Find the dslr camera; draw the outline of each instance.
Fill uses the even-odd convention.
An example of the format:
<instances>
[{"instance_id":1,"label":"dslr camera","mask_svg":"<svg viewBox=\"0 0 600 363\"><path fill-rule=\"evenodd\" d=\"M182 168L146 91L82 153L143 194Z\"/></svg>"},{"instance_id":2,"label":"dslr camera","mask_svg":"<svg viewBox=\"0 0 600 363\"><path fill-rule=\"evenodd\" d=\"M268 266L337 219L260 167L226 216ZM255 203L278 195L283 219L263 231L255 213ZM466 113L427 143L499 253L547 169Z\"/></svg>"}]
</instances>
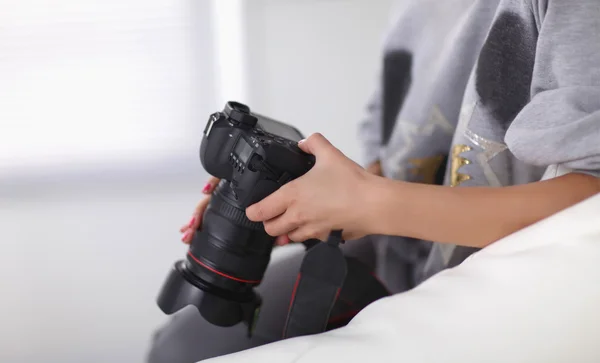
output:
<instances>
[{"instance_id":1,"label":"dslr camera","mask_svg":"<svg viewBox=\"0 0 600 363\"><path fill-rule=\"evenodd\" d=\"M296 144L304 137L298 130L291 126L251 112L248 106L235 102L228 102L222 111L211 114L204 130L200 151L200 161L208 173L221 179L204 214L202 227L195 235L185 259L175 263L160 292L157 301L159 307L165 314L171 314L188 305L193 305L208 322L222 327L232 326L240 322L248 323L250 331L256 319L262 299L253 289L260 283L269 262L275 239L266 233L262 223L253 222L246 218L245 209L269 195L285 184L309 171L315 162L314 156L304 153Z\"/></svg>"}]
</instances>

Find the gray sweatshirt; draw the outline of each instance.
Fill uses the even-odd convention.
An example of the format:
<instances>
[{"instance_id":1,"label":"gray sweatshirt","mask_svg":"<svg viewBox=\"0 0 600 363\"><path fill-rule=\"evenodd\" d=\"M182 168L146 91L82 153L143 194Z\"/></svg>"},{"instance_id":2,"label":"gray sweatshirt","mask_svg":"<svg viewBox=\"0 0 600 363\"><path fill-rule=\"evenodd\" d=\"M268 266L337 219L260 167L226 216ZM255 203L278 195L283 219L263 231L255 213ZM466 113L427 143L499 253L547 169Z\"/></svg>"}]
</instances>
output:
<instances>
[{"instance_id":1,"label":"gray sweatshirt","mask_svg":"<svg viewBox=\"0 0 600 363\"><path fill-rule=\"evenodd\" d=\"M367 108L368 114L360 126L360 139L363 143L365 164L381 159L385 177L407 181L433 183L437 170L448 155L444 184L452 186L506 186L533 182L575 171L600 176L600 0L406 0L400 2L399 14L385 41L383 61L379 85ZM433 245L421 274L423 278L462 261L472 250L446 245Z\"/></svg>"}]
</instances>

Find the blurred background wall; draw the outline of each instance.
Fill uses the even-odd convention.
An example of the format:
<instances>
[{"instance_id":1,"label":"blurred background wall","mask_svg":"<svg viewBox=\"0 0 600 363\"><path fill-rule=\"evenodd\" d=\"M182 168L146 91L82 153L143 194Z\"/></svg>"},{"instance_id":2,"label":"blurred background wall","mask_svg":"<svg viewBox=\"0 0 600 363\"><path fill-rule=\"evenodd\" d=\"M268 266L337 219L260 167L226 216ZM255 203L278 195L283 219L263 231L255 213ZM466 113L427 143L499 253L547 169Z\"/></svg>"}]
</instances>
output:
<instances>
[{"instance_id":1,"label":"blurred background wall","mask_svg":"<svg viewBox=\"0 0 600 363\"><path fill-rule=\"evenodd\" d=\"M355 131L375 81L383 32L389 22L392 0L85 0L0 0L0 362L142 362L154 329L167 321L154 304L155 295L173 261L185 255L177 230L185 222L199 197L206 176L197 158L198 142L208 114L221 108L227 99L238 99L256 110L295 125L306 134L320 131L357 162L361 152Z\"/></svg>"}]
</instances>

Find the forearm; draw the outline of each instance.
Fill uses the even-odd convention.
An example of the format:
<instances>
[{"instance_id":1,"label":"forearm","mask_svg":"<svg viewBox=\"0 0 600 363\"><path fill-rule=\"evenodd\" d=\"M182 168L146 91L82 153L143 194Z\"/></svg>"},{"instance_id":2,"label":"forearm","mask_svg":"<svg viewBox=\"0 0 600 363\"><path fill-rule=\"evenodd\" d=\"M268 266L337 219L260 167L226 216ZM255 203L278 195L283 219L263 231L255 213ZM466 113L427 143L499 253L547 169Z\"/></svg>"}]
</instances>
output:
<instances>
[{"instance_id":1,"label":"forearm","mask_svg":"<svg viewBox=\"0 0 600 363\"><path fill-rule=\"evenodd\" d=\"M524 185L498 188L488 187L471 187L457 188L400 182L374 177L369 186L372 198L367 201L365 209L372 234L396 235L474 247L483 247L499 239L545 218L600 192L600 179L584 174L569 174L558 178Z\"/></svg>"}]
</instances>

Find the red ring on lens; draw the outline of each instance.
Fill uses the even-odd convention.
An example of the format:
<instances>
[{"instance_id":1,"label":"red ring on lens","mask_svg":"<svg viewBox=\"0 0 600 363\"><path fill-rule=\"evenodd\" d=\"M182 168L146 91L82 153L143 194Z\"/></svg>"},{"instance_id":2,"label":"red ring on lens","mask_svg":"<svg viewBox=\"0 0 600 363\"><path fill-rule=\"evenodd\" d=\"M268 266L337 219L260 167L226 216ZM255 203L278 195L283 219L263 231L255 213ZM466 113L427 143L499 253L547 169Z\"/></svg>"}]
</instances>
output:
<instances>
[{"instance_id":1,"label":"red ring on lens","mask_svg":"<svg viewBox=\"0 0 600 363\"><path fill-rule=\"evenodd\" d=\"M202 262L191 253L191 251L188 251L188 255L198 264L211 271L212 272L228 279L243 283L255 284L259 284L262 280L247 280L228 275L213 268L209 266Z\"/></svg>"}]
</instances>

